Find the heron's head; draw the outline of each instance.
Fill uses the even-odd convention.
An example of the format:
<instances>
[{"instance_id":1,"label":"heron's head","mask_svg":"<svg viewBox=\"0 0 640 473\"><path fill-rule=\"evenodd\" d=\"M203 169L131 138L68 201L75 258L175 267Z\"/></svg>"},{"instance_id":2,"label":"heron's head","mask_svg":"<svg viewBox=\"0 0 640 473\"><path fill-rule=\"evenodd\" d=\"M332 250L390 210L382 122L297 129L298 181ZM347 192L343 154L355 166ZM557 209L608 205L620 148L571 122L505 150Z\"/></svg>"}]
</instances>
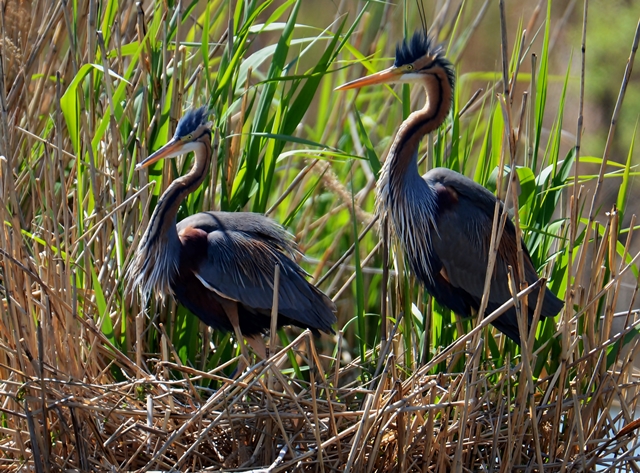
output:
<instances>
[{"instance_id":1,"label":"heron's head","mask_svg":"<svg viewBox=\"0 0 640 473\"><path fill-rule=\"evenodd\" d=\"M385 83L396 83L400 82L409 83L415 82L423 83L428 76L441 73L445 74L452 89L454 85L454 74L453 65L445 58L442 48L433 44L424 29L419 29L409 38L397 44L395 61L393 66L377 73L349 82L336 88L336 90L344 90L358 88L369 85Z\"/></svg>"},{"instance_id":2,"label":"heron's head","mask_svg":"<svg viewBox=\"0 0 640 473\"><path fill-rule=\"evenodd\" d=\"M198 142L204 139L211 139L211 132L212 122L209 121L209 109L206 106L190 110L183 116L179 122L174 135L171 140L158 150L137 165L135 169L140 169L148 166L161 159L175 157L195 150L200 146Z\"/></svg>"}]
</instances>

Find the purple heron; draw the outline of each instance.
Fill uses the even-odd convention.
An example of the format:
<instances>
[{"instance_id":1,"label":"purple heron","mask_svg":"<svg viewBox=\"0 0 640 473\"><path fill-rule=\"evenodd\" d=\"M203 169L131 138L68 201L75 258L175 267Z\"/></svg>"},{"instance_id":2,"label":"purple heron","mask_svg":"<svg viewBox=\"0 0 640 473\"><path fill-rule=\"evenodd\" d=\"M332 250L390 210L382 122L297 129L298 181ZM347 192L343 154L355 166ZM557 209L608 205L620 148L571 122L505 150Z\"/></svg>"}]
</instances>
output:
<instances>
[{"instance_id":1,"label":"purple heron","mask_svg":"<svg viewBox=\"0 0 640 473\"><path fill-rule=\"evenodd\" d=\"M447 168L435 168L420 176L417 162L419 143L424 136L438 129L445 121L452 107L455 78L453 65L444 57L442 49L434 46L424 29L420 29L409 39L398 44L394 65L387 69L342 85L338 89L343 90L384 83L417 83L424 87L426 94L426 104L421 110L415 111L401 124L382 168L377 185L377 211L380 216L388 219L392 231L404 251L409 266L416 277L439 304L466 318L478 313L483 294L494 215L497 198L487 189L461 174ZM488 303L485 314L489 314L512 297L508 284L509 265L517 274L517 238L514 224L508 218L498 248ZM497 329L520 345L520 336L516 311L513 306L492 323ZM562 309L563 303L545 286L541 316L554 317ZM530 285L539 279L524 243L524 271L526 282ZM529 324L537 304L538 291L533 291L528 298ZM516 273L516 288L520 286ZM504 211L501 203L500 212Z\"/></svg>"},{"instance_id":2,"label":"purple heron","mask_svg":"<svg viewBox=\"0 0 640 473\"><path fill-rule=\"evenodd\" d=\"M159 199L140 243L129 271L130 282L139 288L143 296L172 294L183 305L210 327L223 331L233 331L239 345L244 349L243 335L259 356L265 357L264 343L260 335L270 328L276 264L280 267L278 299L278 326L291 325L310 329L316 336L320 332L333 333L332 325L336 322L335 305L328 297L305 279L307 273L293 260L300 253L291 237L279 224L260 214L244 212L235 213L212 211L197 213L177 222L178 209L185 198L202 184L210 166L212 155L212 133L207 108L203 107L188 112L181 119L171 140L136 166L139 170L162 159L174 157L193 151L195 155L193 167L187 174L174 180Z\"/></svg>"}]
</instances>

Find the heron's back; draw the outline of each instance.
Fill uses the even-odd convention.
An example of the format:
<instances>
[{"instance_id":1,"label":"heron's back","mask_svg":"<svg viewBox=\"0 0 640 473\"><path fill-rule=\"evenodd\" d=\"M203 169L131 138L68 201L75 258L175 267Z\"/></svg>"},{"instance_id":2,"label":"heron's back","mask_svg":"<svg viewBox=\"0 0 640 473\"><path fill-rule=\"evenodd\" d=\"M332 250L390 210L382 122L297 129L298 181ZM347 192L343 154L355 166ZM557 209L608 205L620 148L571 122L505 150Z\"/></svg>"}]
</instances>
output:
<instances>
[{"instance_id":1,"label":"heron's back","mask_svg":"<svg viewBox=\"0 0 640 473\"><path fill-rule=\"evenodd\" d=\"M299 252L289 233L274 221L260 214L244 212L202 212L186 218L176 225L182 244L180 273L174 284L174 291L179 300L207 324L223 330L231 330L231 324L226 316L220 309L220 298L238 302L240 327L243 334L250 335L267 331L271 324L270 316L273 299L275 267L280 266L278 298L278 325L293 325L311 329L315 334L319 331L333 333L332 325L336 322L334 303L318 289L305 279L306 273L293 259Z\"/></svg>"}]
</instances>

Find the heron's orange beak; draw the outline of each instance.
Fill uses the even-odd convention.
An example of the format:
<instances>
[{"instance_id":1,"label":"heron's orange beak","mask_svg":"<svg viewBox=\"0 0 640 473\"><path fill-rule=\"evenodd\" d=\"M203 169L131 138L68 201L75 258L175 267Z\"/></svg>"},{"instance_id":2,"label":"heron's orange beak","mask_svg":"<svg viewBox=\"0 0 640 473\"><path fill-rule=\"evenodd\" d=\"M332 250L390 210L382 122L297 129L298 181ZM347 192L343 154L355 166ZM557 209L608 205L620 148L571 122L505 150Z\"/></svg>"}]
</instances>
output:
<instances>
[{"instance_id":1,"label":"heron's orange beak","mask_svg":"<svg viewBox=\"0 0 640 473\"><path fill-rule=\"evenodd\" d=\"M345 90L359 88L370 85L393 82L398 81L404 72L402 69L392 66L392 67L371 75L351 81L336 88L335 90Z\"/></svg>"},{"instance_id":2,"label":"heron's orange beak","mask_svg":"<svg viewBox=\"0 0 640 473\"><path fill-rule=\"evenodd\" d=\"M177 156L180 152L184 144L179 140L173 138L161 148L136 165L135 170L139 170L148 166L160 160L165 158Z\"/></svg>"}]
</instances>

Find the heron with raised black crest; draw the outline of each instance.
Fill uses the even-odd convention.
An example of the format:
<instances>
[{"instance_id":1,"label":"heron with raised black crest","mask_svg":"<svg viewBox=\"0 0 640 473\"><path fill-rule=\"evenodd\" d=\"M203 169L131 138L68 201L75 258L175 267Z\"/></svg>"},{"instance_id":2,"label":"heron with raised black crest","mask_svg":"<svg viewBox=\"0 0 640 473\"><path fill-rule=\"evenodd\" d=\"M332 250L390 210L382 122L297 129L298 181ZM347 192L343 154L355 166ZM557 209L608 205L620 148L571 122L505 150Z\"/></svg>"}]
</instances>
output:
<instances>
[{"instance_id":1,"label":"heron with raised black crest","mask_svg":"<svg viewBox=\"0 0 640 473\"><path fill-rule=\"evenodd\" d=\"M355 80L337 88L343 90L384 83L414 83L424 86L427 101L423 108L410 114L400 126L381 170L377 185L376 199L378 215L387 219L413 273L439 304L464 317L475 315L479 311L484 290L495 209L497 200L495 195L479 184L459 173L445 168L433 168L421 177L418 170L418 150L421 138L442 126L452 107L455 79L454 66L445 58L442 48L435 45L422 27L413 36L397 45L394 65L378 73ZM520 287L517 271L517 237L514 224L508 218L497 249L497 255L485 314L489 314L513 297L508 284L509 267L514 269L516 288ZM512 307L492 322L495 327L519 345L521 340L516 309ZM541 311L543 317L557 316L564 304L545 286ZM524 253L524 279L531 285L540 278L523 243ZM529 327L537 304L539 291L534 289L527 298ZM500 214L505 211L501 202L498 206Z\"/></svg>"}]
</instances>

